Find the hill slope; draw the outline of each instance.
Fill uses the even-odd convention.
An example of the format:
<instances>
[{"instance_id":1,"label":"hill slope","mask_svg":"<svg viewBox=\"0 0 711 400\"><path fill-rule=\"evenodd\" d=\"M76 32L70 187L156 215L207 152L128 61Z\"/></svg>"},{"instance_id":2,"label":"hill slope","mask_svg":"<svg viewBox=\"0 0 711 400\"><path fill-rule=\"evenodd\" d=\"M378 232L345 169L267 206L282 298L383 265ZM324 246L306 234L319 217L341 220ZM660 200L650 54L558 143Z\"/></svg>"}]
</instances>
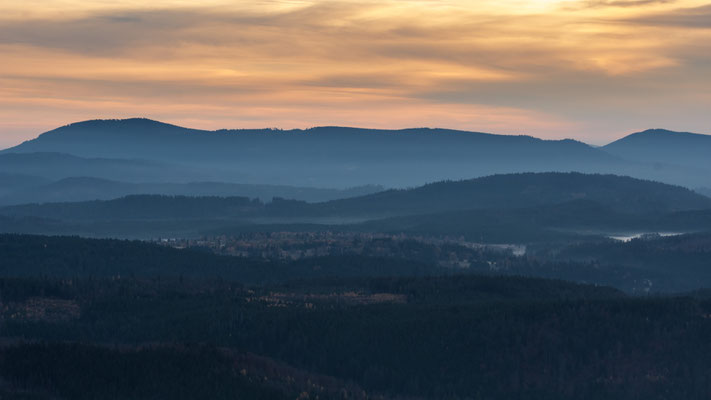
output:
<instances>
[{"instance_id":1,"label":"hill slope","mask_svg":"<svg viewBox=\"0 0 711 400\"><path fill-rule=\"evenodd\" d=\"M332 216L347 217L370 217L427 214L445 211L479 209L509 209L561 204L576 200L584 200L597 203L617 212L636 213L670 212L707 209L711 208L711 199L685 188L654 182L619 176L572 173L524 173L520 174L497 175L461 181L443 181L411 189L394 189L363 196L312 204L298 201L280 200L266 204L240 197L200 197L144 195L132 196L114 200L71 203L30 204L0 208L0 214L19 216L35 216L73 219L118 218L158 218L228 217L253 215L279 217L315 217Z\"/></svg>"},{"instance_id":2,"label":"hill slope","mask_svg":"<svg viewBox=\"0 0 711 400\"><path fill-rule=\"evenodd\" d=\"M678 132L661 129L651 129L645 131L632 134L607 145L602 148L606 152L626 159L652 163L687 166L706 169L711 168L711 135L707 135L685 132Z\"/></svg>"},{"instance_id":3,"label":"hill slope","mask_svg":"<svg viewBox=\"0 0 711 400\"><path fill-rule=\"evenodd\" d=\"M21 153L3 152L0 156L0 170L5 174L30 176L27 180L28 186L44 183L48 180L56 180L70 177L83 176L126 181L131 182L161 181L167 179L176 182L185 182L205 180L209 180L210 175L208 172L176 164L159 162L143 159L89 158L54 152Z\"/></svg>"},{"instance_id":4,"label":"hill slope","mask_svg":"<svg viewBox=\"0 0 711 400\"><path fill-rule=\"evenodd\" d=\"M258 198L263 201L270 201L273 197L278 197L312 202L325 201L374 193L384 189L374 185L345 189L328 189L271 185L237 184L218 182L164 183L160 182L142 183L123 182L89 177L72 177L49 183L45 181L17 188L12 187L2 192L2 175L0 175L0 205L12 205L30 203L72 202L115 199L131 195L148 194L179 196L213 196Z\"/></svg>"},{"instance_id":5,"label":"hill slope","mask_svg":"<svg viewBox=\"0 0 711 400\"><path fill-rule=\"evenodd\" d=\"M575 173L525 173L521 174L497 175L469 180L439 182L408 190L390 190L362 197L332 201L319 206L319 212L340 215L366 214L375 215L400 215L430 213L440 211L493 208L518 208L563 203L574 200L590 200L606 206L616 211L635 213L662 212L711 208L711 199L684 188L655 182L611 175L595 175Z\"/></svg>"},{"instance_id":6,"label":"hill slope","mask_svg":"<svg viewBox=\"0 0 711 400\"><path fill-rule=\"evenodd\" d=\"M35 176L22 174L16 174L0 172L0 196L6 195L13 192L50 183L47 179Z\"/></svg>"},{"instance_id":7,"label":"hill slope","mask_svg":"<svg viewBox=\"0 0 711 400\"><path fill-rule=\"evenodd\" d=\"M543 140L527 136L496 135L483 133L427 128L387 130L333 127L287 130L266 129L209 131L185 128L146 119L135 118L122 120L97 120L74 123L45 133L36 138L0 153L62 153L87 158L145 159L183 166L193 181L205 180L230 182L343 188L371 184L393 187L409 187L446 179L464 179L495 174L522 172L570 171L624 175L693 187L711 186L711 166L706 156L708 147L706 136L652 131L636 134L601 148L595 148L573 140ZM162 182L186 182L183 171L166 177ZM90 176L126 181L122 176L101 174L100 168ZM656 141L665 136L672 136L670 143L648 144L650 136ZM671 152L663 157L649 149L660 148ZM50 177L56 179L86 175L74 173ZM14 172L32 175L31 169Z\"/></svg>"},{"instance_id":8,"label":"hill slope","mask_svg":"<svg viewBox=\"0 0 711 400\"><path fill-rule=\"evenodd\" d=\"M58 152L76 156L98 158L146 159L189 166L195 171L211 175L211 180L248 183L262 183L313 186L349 187L367 184L379 184L392 187L403 187L446 179L462 179L498 173L533 171L613 171L622 161L604 152L573 140L542 140L527 136L511 136L438 129L379 130L336 127L321 127L303 130L231 130L209 131L189 129L144 119L86 121L73 124L50 131L4 152L14 153Z\"/></svg>"},{"instance_id":9,"label":"hill slope","mask_svg":"<svg viewBox=\"0 0 711 400\"><path fill-rule=\"evenodd\" d=\"M396 158L419 156L431 158L444 151L455 156L486 155L494 146L502 151L494 156L506 153L525 155L531 150L559 158L571 158L570 154L553 154L559 150L575 151L577 156L602 157L607 156L582 143L571 140L549 141L526 136L513 136L428 128L393 130L384 130L338 127L319 127L303 130L298 129L285 131L271 129L210 131L190 129L146 119L135 119L121 120L97 120L74 123L42 134L38 137L5 151L15 153L58 152L85 157L145 158L163 160L174 160L177 155L187 160L233 159L237 155L248 157L278 154L291 149L287 156L292 159L307 155L328 158L332 155L353 155L349 158L377 160L384 156ZM436 144L443 149L431 148L431 144Z\"/></svg>"}]
</instances>

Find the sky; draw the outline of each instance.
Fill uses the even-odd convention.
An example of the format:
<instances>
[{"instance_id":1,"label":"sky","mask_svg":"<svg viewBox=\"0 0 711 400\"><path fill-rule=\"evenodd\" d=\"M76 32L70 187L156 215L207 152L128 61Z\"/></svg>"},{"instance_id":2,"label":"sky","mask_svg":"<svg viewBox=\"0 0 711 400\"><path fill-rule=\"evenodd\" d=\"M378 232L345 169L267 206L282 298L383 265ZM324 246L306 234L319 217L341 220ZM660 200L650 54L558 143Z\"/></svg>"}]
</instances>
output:
<instances>
[{"instance_id":1,"label":"sky","mask_svg":"<svg viewBox=\"0 0 711 400\"><path fill-rule=\"evenodd\" d=\"M330 125L382 128L438 127L505 134L526 134L549 139L572 138L601 145L633 132L655 127L711 134L711 2L690 0L474 0L301 1L297 0L228 1L134 0L0 0L0 147L10 146L59 126L86 119L145 117L194 128L302 128Z\"/></svg>"}]
</instances>

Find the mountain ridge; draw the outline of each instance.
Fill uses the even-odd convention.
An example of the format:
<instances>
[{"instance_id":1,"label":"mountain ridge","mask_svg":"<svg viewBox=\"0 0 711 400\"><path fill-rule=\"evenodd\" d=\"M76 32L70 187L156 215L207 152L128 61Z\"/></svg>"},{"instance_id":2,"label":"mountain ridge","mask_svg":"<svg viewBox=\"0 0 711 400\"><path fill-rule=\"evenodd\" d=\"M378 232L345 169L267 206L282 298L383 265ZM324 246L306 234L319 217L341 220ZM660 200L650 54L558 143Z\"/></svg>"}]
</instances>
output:
<instances>
[{"instance_id":1,"label":"mountain ridge","mask_svg":"<svg viewBox=\"0 0 711 400\"><path fill-rule=\"evenodd\" d=\"M355 217L366 218L429 214L448 211L498 208L511 209L560 204L576 200L584 200L596 202L615 211L633 214L644 213L711 209L711 199L685 188L661 183L611 175L568 173L524 173L520 174L497 175L469 180L437 182L411 189L392 189L368 195L317 203L280 199L267 203L236 196L225 197L213 196L196 197L148 195L122 197L116 200L100 201L50 203L42 205L30 204L0 208L0 214L10 216L54 217L66 212L70 217L79 211L83 215L103 215L103 219L114 217L116 212L110 212L113 203L124 207L126 215L133 215L142 207L149 209L145 214L149 216L153 213L179 218L184 215L184 210L193 207L199 216L248 218L259 217L279 218L292 217L321 218L326 217ZM168 208L175 205L181 213L171 216ZM97 214L90 214L89 208L97 210ZM210 206L199 206L201 201ZM221 212L220 207L227 207Z\"/></svg>"},{"instance_id":2,"label":"mountain ridge","mask_svg":"<svg viewBox=\"0 0 711 400\"><path fill-rule=\"evenodd\" d=\"M571 140L549 141L528 136L495 135L486 133L424 128L392 130L334 127L318 127L305 130L227 130L209 131L184 128L147 119L93 120L72 124L44 133L36 138L4 151L0 155L45 152L63 153L88 158L148 159L163 163L185 166L213 180L231 182L344 188L372 184L390 187L406 187L446 179L462 179L499 173L531 171L541 172L552 170L594 172L622 162L615 157L580 142Z\"/></svg>"},{"instance_id":3,"label":"mountain ridge","mask_svg":"<svg viewBox=\"0 0 711 400\"><path fill-rule=\"evenodd\" d=\"M679 209L670 208L664 211L680 211L686 207L697 208L711 208L711 199L684 187L646 180L608 174L593 174L549 172L545 173L529 173L499 174L466 180L434 182L410 189L392 189L373 194L323 203L326 210L351 210L354 204L366 202L371 205L370 209L387 208L397 209L401 215L407 215L403 211L429 212L433 210L486 208L508 204L512 207L525 207L529 206L562 203L578 199L588 200L607 199L602 204L616 207L617 211L637 212L640 205L645 204L649 207L656 207L656 203L674 204L670 197L677 196ZM412 211L405 205L401 204L400 199L411 197ZM635 204L625 204L633 200Z\"/></svg>"},{"instance_id":4,"label":"mountain ridge","mask_svg":"<svg viewBox=\"0 0 711 400\"><path fill-rule=\"evenodd\" d=\"M645 155L635 156L636 149L612 144L598 148L573 139L549 140L526 135L505 135L435 128L412 128L396 130L325 126L302 129L282 130L276 129L202 130L187 128L143 118L81 121L41 134L36 138L0 152L0 155L51 152L69 154L78 157L147 160L184 167L198 180L312 187L334 187L343 188L373 184L389 187L410 187L448 179L457 180L498 174L551 171L614 174L654 180L691 187L710 186L711 163L705 153L698 157L686 157L683 148L667 158ZM174 174L168 181L182 180L184 174ZM118 179L113 177L94 175L101 178ZM13 171L31 175L28 171Z\"/></svg>"},{"instance_id":5,"label":"mountain ridge","mask_svg":"<svg viewBox=\"0 0 711 400\"><path fill-rule=\"evenodd\" d=\"M546 139L526 134L498 134L485 132L433 127L419 127L392 129L374 128L367 128L333 125L316 126L308 128L281 129L277 128L223 128L215 130L192 128L143 117L132 117L120 119L95 119L73 122L39 134L36 138L28 140L0 151L4 152L20 148L27 143L33 142L37 139L51 137L74 130L82 130L102 128L144 128L149 127L153 129L152 134L165 133L167 129L176 130L173 134L179 132L185 133L220 134L258 133L289 134L334 132L341 133L423 133L446 134L462 134L494 137L525 138L536 141L576 143L591 147L588 143L574 138ZM676 131L663 128L652 128L631 133L599 147L604 148L635 137L655 135L672 135L676 137L700 137L711 138L711 135L682 131Z\"/></svg>"},{"instance_id":6,"label":"mountain ridge","mask_svg":"<svg viewBox=\"0 0 711 400\"><path fill-rule=\"evenodd\" d=\"M162 138L160 139L178 138L182 135L205 135L208 139L212 139L211 135L218 135L228 138L238 136L249 136L255 134L270 136L317 136L326 135L330 136L373 135L407 135L411 136L424 135L436 135L440 136L455 135L467 136L469 138L496 140L525 140L532 143L544 142L571 145L587 148L593 147L583 142L572 138L556 139L545 139L523 134L496 134L484 132L428 127L393 129L365 128L342 126L317 126L309 128L281 129L270 128L254 129L224 129L210 130L189 128L146 118L128 118L124 119L98 119L75 122L62 126L40 134L36 138L25 141L15 146L0 150L0 154L4 153L55 152L87 157L86 155L76 154L70 150L60 151L46 151L38 147L42 141L53 142L60 140L67 141L75 137L81 140L99 136L114 137ZM82 136L87 133L92 136Z\"/></svg>"},{"instance_id":7,"label":"mountain ridge","mask_svg":"<svg viewBox=\"0 0 711 400\"><path fill-rule=\"evenodd\" d=\"M637 132L626 135L603 146L604 147L612 145L616 143L631 139L644 137L645 138L653 137L660 138L667 138L673 136L676 138L682 137L683 138L711 138L711 135L684 131L677 131L661 128L652 128Z\"/></svg>"}]
</instances>

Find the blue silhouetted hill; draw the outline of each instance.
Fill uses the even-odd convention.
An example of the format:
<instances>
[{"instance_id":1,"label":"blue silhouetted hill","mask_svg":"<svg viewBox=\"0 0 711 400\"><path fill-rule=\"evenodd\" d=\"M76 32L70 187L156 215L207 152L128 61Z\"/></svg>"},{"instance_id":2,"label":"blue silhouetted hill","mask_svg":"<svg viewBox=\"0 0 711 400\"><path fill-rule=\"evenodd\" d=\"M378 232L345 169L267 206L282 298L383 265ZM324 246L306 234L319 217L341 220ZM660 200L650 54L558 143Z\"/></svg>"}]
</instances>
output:
<instances>
[{"instance_id":1,"label":"blue silhouetted hill","mask_svg":"<svg viewBox=\"0 0 711 400\"><path fill-rule=\"evenodd\" d=\"M209 175L195 169L184 166L151 160L110 158L90 158L55 152L16 153L3 151L0 155L0 170L5 174L32 176L26 182L28 186L45 183L50 180L57 180L72 177L83 176L135 182L170 180L178 182L205 180Z\"/></svg>"},{"instance_id":2,"label":"blue silhouetted hill","mask_svg":"<svg viewBox=\"0 0 711 400\"><path fill-rule=\"evenodd\" d=\"M564 203L575 200L589 200L606 206L616 211L631 213L664 212L711 208L711 199L685 188L656 182L611 175L568 173L523 173L517 174L497 175L468 180L439 182L412 189L400 190L395 189L356 198L337 200L322 204L320 211L340 215L364 213L408 215L456 210L494 208L520 208Z\"/></svg>"},{"instance_id":3,"label":"blue silhouetted hill","mask_svg":"<svg viewBox=\"0 0 711 400\"><path fill-rule=\"evenodd\" d=\"M711 140L705 135L654 130L634 134L601 148L596 148L575 140L545 140L523 135L503 135L443 129L422 128L391 130L332 127L285 130L274 129L208 130L190 129L147 119L135 118L122 120L96 120L74 123L48 132L1 153L61 153L89 159L147 160L172 167L176 172L171 175L169 170L161 175L163 182L183 182L187 171L191 179L241 183L343 188L371 184L403 188L446 179L455 180L498 174L522 172L576 172L624 175L693 187L710 186L711 164L708 160ZM105 169L86 167L92 177L126 181L119 176L108 176ZM84 173L52 177L58 179L73 176L88 176ZM12 172L34 175L31 170ZM39 159L35 170L45 166ZM137 165L135 175L145 168Z\"/></svg>"},{"instance_id":4,"label":"blue silhouetted hill","mask_svg":"<svg viewBox=\"0 0 711 400\"><path fill-rule=\"evenodd\" d=\"M377 192L384 189L379 186L372 185L343 189L319 188L215 182L194 182L182 183L160 182L124 182L92 177L73 177L51 182L40 178L30 179L21 179L21 176L13 175L7 178L0 174L0 205L11 205L31 203L75 202L97 200L111 200L131 195L202 196L243 197L258 198L266 202L275 197L279 197L311 202L316 202L358 196Z\"/></svg>"},{"instance_id":5,"label":"blue silhouetted hill","mask_svg":"<svg viewBox=\"0 0 711 400\"><path fill-rule=\"evenodd\" d=\"M239 220L266 218L282 220L298 219L305 220L330 217L363 219L413 215L425 215L462 210L507 209L533 208L543 206L558 206L574 201L592 202L616 213L635 214L661 214L683 211L711 209L711 199L684 188L660 183L610 175L590 175L575 173L526 173L492 176L463 181L447 181L434 183L411 189L389 190L369 195L320 203L313 203L277 198L268 204L243 197L198 197L149 195L131 196L109 201L101 201L18 205L0 208L0 215L19 217L35 217L70 220L142 220L228 219Z\"/></svg>"},{"instance_id":6,"label":"blue silhouetted hill","mask_svg":"<svg viewBox=\"0 0 711 400\"><path fill-rule=\"evenodd\" d=\"M380 184L393 187L405 187L443 179L463 179L491 174L531 171L598 171L602 168L611 173L621 160L575 140L543 140L527 136L512 136L429 128L390 130L326 127L282 131L273 129L208 131L185 128L144 119L86 121L65 126L48 132L8 150L3 153L23 153L54 152L87 158L140 159L190 167L195 174L210 175L212 180L231 182L312 186L349 187L367 184Z\"/></svg>"},{"instance_id":7,"label":"blue silhouetted hill","mask_svg":"<svg viewBox=\"0 0 711 400\"><path fill-rule=\"evenodd\" d=\"M652 129L632 134L606 145L602 149L609 153L626 159L653 163L686 166L701 168L711 168L711 135L707 135L687 132L678 132L662 129Z\"/></svg>"},{"instance_id":8,"label":"blue silhouetted hill","mask_svg":"<svg viewBox=\"0 0 711 400\"><path fill-rule=\"evenodd\" d=\"M50 181L46 179L32 175L20 174L16 174L4 172L0 172L0 196L6 195L15 191L22 190L32 187L48 184Z\"/></svg>"},{"instance_id":9,"label":"blue silhouetted hill","mask_svg":"<svg viewBox=\"0 0 711 400\"><path fill-rule=\"evenodd\" d=\"M475 155L493 157L511 154L528 155L532 152L557 158L573 156L562 151L574 152L575 156L600 157L601 153L582 143L572 140L543 140L527 136L512 136L429 128L386 130L337 127L319 127L302 130L255 129L210 131L190 129L146 119L135 118L122 120L96 120L74 123L42 134L7 151L16 153L57 152L83 157L157 159L166 161L189 160L213 161L258 156L285 157L292 160L307 156L316 157L313 161L345 156L347 160L383 160L414 156L418 160L435 158L440 154L471 157Z\"/></svg>"}]
</instances>

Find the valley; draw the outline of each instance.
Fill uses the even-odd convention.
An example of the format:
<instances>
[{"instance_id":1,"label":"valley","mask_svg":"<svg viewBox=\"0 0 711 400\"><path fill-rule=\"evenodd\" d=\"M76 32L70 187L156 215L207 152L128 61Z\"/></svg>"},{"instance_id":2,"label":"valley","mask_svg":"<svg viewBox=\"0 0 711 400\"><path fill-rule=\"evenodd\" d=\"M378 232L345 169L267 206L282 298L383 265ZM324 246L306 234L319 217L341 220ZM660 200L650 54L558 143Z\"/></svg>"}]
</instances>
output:
<instances>
[{"instance_id":1,"label":"valley","mask_svg":"<svg viewBox=\"0 0 711 400\"><path fill-rule=\"evenodd\" d=\"M582 143L440 130L381 131L320 127L304 131L197 131L146 120L84 122L63 127L0 153L0 333L0 397L41 399L148 398L360 399L583 398L703 399L711 379L707 372L711 276L711 201L704 193L706 161L691 157L683 163L668 157L661 169L652 150L630 152L630 145L704 146L706 138L661 131L644 132L597 149Z\"/></svg>"}]
</instances>

